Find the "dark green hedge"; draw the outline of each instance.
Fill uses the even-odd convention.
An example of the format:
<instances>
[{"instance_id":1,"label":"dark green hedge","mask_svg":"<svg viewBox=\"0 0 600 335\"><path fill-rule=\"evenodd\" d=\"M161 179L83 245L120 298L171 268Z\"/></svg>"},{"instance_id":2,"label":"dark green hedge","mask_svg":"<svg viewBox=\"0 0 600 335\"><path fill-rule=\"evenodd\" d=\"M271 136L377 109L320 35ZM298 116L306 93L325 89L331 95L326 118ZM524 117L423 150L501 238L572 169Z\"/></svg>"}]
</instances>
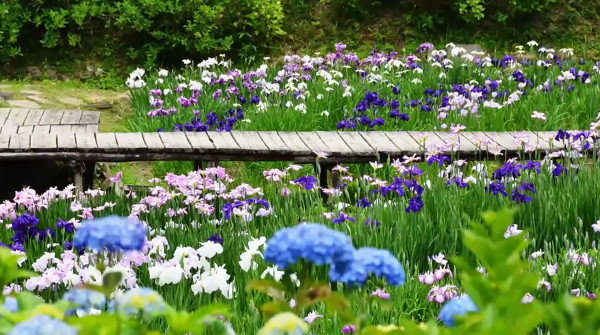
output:
<instances>
[{"instance_id":1,"label":"dark green hedge","mask_svg":"<svg viewBox=\"0 0 600 335\"><path fill-rule=\"evenodd\" d=\"M308 0L1 0L0 5L0 64L52 62L56 60L91 59L119 62L125 65L154 64L174 64L184 58L198 58L226 52L246 58L289 49L315 49L340 40L352 45L388 44L395 46L425 39L486 43L497 46L497 41L525 42L529 38L570 39L595 38L599 21L600 1L582 0Z\"/></svg>"}]
</instances>

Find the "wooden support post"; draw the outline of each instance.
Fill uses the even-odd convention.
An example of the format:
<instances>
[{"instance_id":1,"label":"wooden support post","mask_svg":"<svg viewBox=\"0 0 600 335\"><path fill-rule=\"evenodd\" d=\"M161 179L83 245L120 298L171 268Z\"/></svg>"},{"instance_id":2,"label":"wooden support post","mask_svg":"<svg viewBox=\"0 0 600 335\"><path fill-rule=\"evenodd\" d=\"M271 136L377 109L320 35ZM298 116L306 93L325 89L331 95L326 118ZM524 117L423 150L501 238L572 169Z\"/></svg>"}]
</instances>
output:
<instances>
[{"instance_id":1,"label":"wooden support post","mask_svg":"<svg viewBox=\"0 0 600 335\"><path fill-rule=\"evenodd\" d=\"M203 167L203 161L198 160L194 160L196 161L193 161L194 165L194 170L197 171L202 169Z\"/></svg>"},{"instance_id":2,"label":"wooden support post","mask_svg":"<svg viewBox=\"0 0 600 335\"><path fill-rule=\"evenodd\" d=\"M337 189L340 185L340 174L338 170L334 170L332 169L331 171L332 187L333 188Z\"/></svg>"},{"instance_id":3,"label":"wooden support post","mask_svg":"<svg viewBox=\"0 0 600 335\"><path fill-rule=\"evenodd\" d=\"M83 192L84 190L84 177L83 175L85 171L85 165L83 162L77 161L71 161L69 164L72 170L73 176L73 182L75 187L78 192Z\"/></svg>"},{"instance_id":4,"label":"wooden support post","mask_svg":"<svg viewBox=\"0 0 600 335\"><path fill-rule=\"evenodd\" d=\"M314 165L316 173L318 174L320 188L328 188L328 171L331 171L333 167L333 164L321 163L318 168L316 164ZM326 202L328 198L327 194L326 194L322 191L321 190L321 194L323 198L323 201Z\"/></svg>"},{"instance_id":5,"label":"wooden support post","mask_svg":"<svg viewBox=\"0 0 600 335\"><path fill-rule=\"evenodd\" d=\"M209 161L207 164L207 168L214 168L219 166L219 161Z\"/></svg>"}]
</instances>

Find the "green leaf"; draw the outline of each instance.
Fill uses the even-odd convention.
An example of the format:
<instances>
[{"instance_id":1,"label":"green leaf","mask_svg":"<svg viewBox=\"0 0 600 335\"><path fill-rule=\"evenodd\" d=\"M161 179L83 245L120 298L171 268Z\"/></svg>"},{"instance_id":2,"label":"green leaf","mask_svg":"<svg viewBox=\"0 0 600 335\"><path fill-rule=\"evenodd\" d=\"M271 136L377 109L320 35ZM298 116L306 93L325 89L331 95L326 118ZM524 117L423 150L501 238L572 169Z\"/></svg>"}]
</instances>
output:
<instances>
[{"instance_id":1,"label":"green leaf","mask_svg":"<svg viewBox=\"0 0 600 335\"><path fill-rule=\"evenodd\" d=\"M106 293L109 294L113 292L121 282L123 276L121 272L109 272L104 274L102 279L103 285L103 287Z\"/></svg>"},{"instance_id":2,"label":"green leaf","mask_svg":"<svg viewBox=\"0 0 600 335\"><path fill-rule=\"evenodd\" d=\"M260 310L264 313L266 319L268 319L277 314L282 312L289 311L290 311L290 308L288 303L281 301L273 301L264 304L260 306Z\"/></svg>"},{"instance_id":3,"label":"green leaf","mask_svg":"<svg viewBox=\"0 0 600 335\"><path fill-rule=\"evenodd\" d=\"M44 302L43 298L35 294L28 291L23 291L18 294L14 297L17 299L19 308L20 311L24 311L32 309L39 305L43 304Z\"/></svg>"},{"instance_id":4,"label":"green leaf","mask_svg":"<svg viewBox=\"0 0 600 335\"><path fill-rule=\"evenodd\" d=\"M245 290L252 291L256 291L264 293L272 297L277 300L282 301L284 300L284 286L281 284L271 280L255 280L248 283Z\"/></svg>"}]
</instances>

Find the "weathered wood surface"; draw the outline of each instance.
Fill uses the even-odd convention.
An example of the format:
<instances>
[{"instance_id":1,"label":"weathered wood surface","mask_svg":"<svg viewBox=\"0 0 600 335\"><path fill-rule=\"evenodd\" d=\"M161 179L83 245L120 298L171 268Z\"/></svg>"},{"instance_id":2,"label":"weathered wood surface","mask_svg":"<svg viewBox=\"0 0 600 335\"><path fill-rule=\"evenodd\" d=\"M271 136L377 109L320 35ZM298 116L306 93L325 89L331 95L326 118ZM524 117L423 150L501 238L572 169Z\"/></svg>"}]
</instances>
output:
<instances>
[{"instance_id":1,"label":"weathered wood surface","mask_svg":"<svg viewBox=\"0 0 600 335\"><path fill-rule=\"evenodd\" d=\"M98 132L100 117L100 112L90 111L68 110L27 109L21 108L0 108L0 133L8 133L31 134L37 133L84 132L93 133Z\"/></svg>"},{"instance_id":2,"label":"weathered wood surface","mask_svg":"<svg viewBox=\"0 0 600 335\"><path fill-rule=\"evenodd\" d=\"M530 146L536 146L543 153L564 149L563 141L555 141L553 132L463 132L456 134L445 132L303 132L245 131L235 132L207 132L107 133L70 132L66 129L74 125L37 125L20 127L32 127L34 133L26 132L0 133L0 160L26 160L41 159L106 161L167 160L220 161L228 160L239 161L291 161L310 163L315 161L317 152L324 152L329 157L320 159L324 162L365 162L416 154L422 156L436 150L448 153L454 157L484 159L497 156L500 151L506 158L517 156L523 148L519 139L525 135ZM13 119L23 118L20 111ZM0 120L7 113L0 111Z\"/></svg>"}]
</instances>

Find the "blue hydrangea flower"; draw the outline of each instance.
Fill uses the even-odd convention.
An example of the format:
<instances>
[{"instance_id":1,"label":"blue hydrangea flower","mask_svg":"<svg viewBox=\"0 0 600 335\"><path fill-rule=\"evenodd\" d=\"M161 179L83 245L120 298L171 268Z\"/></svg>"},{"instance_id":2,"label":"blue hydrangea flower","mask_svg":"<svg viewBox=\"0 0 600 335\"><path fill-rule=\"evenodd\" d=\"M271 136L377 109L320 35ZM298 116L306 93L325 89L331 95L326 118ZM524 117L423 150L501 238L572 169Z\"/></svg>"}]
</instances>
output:
<instances>
[{"instance_id":1,"label":"blue hydrangea flower","mask_svg":"<svg viewBox=\"0 0 600 335\"><path fill-rule=\"evenodd\" d=\"M142 312L147 314L154 313L159 313L164 311L166 306L162 296L157 292L149 288L142 287L138 287L125 292L117 298L109 309L116 309L120 312L130 315L134 315Z\"/></svg>"},{"instance_id":2,"label":"blue hydrangea flower","mask_svg":"<svg viewBox=\"0 0 600 335\"><path fill-rule=\"evenodd\" d=\"M137 250L141 250L146 240L147 227L134 219L115 216L109 216L107 217L84 221L81 226L74 234L74 244L76 248L85 247L94 250L101 250L105 249L111 252Z\"/></svg>"},{"instance_id":3,"label":"blue hydrangea flower","mask_svg":"<svg viewBox=\"0 0 600 335\"><path fill-rule=\"evenodd\" d=\"M353 256L354 258L353 262L346 266L342 264L334 264L330 272L330 279L334 281L338 281L352 285L362 285L366 280L370 273L377 277L384 277L390 285L397 286L404 284L406 276L402 266L395 256L389 250L366 247L356 250Z\"/></svg>"},{"instance_id":4,"label":"blue hydrangea flower","mask_svg":"<svg viewBox=\"0 0 600 335\"><path fill-rule=\"evenodd\" d=\"M8 311L13 313L18 311L19 309L18 303L17 299L11 296L7 296L4 301L3 306Z\"/></svg>"},{"instance_id":5,"label":"blue hydrangea flower","mask_svg":"<svg viewBox=\"0 0 600 335\"><path fill-rule=\"evenodd\" d=\"M477 312L478 308L468 295L462 295L451 300L446 302L440 311L439 319L448 327L452 327L455 322L454 317L457 315L463 315L469 312Z\"/></svg>"},{"instance_id":6,"label":"blue hydrangea flower","mask_svg":"<svg viewBox=\"0 0 600 335\"><path fill-rule=\"evenodd\" d=\"M292 227L280 229L268 240L264 255L264 259L269 262L277 265L280 269L284 269L290 265L295 263L300 259L305 259L317 265L321 265L337 263L346 263L351 261L354 250L352 243L349 237L343 233L328 228L322 225L314 223L306 223Z\"/></svg>"},{"instance_id":7,"label":"blue hydrangea flower","mask_svg":"<svg viewBox=\"0 0 600 335\"><path fill-rule=\"evenodd\" d=\"M63 322L45 315L38 315L28 319L16 325L7 335L77 335L77 331Z\"/></svg>"},{"instance_id":8,"label":"blue hydrangea flower","mask_svg":"<svg viewBox=\"0 0 600 335\"><path fill-rule=\"evenodd\" d=\"M63 299L70 302L74 303L76 305L76 309L79 309L88 312L91 308L98 309L103 309L106 304L106 300L105 296L101 293L96 291L85 289L74 289L64 294Z\"/></svg>"}]
</instances>

